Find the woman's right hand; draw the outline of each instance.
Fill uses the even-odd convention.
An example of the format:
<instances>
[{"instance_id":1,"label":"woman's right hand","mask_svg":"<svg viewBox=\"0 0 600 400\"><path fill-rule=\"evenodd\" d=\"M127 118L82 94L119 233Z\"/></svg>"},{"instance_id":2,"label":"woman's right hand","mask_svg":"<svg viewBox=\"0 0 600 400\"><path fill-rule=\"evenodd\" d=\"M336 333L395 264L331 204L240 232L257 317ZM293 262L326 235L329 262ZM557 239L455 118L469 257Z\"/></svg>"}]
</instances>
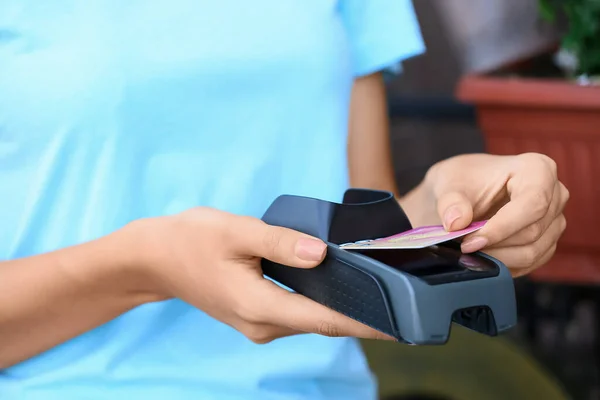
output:
<instances>
[{"instance_id":1,"label":"woman's right hand","mask_svg":"<svg viewBox=\"0 0 600 400\"><path fill-rule=\"evenodd\" d=\"M287 291L264 277L260 265L261 257L294 268L311 268L317 266L325 256L326 246L322 241L290 229L268 225L257 218L239 216L208 208L195 208L176 215L136 221L124 229L134 238L137 264L144 275L143 282L153 282L146 290L163 299L178 298L202 310L214 318L234 328L256 343L266 343L278 338L303 333L314 333L334 337L346 336L395 340L390 337L298 294Z\"/></svg>"}]
</instances>

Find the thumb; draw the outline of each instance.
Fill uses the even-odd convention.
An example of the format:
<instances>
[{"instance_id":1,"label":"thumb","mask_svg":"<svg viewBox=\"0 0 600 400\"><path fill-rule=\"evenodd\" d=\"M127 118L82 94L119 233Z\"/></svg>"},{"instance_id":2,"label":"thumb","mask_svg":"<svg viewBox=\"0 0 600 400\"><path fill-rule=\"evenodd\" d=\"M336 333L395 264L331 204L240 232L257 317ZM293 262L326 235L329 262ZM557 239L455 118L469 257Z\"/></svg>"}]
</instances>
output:
<instances>
[{"instance_id":1,"label":"thumb","mask_svg":"<svg viewBox=\"0 0 600 400\"><path fill-rule=\"evenodd\" d=\"M447 231L456 231L467 227L472 222L473 216L473 211L471 203L463 193L458 191L450 191L439 196L437 202L437 211L443 223L444 227Z\"/></svg>"},{"instance_id":2,"label":"thumb","mask_svg":"<svg viewBox=\"0 0 600 400\"><path fill-rule=\"evenodd\" d=\"M311 268L316 266L321 263L325 256L327 246L324 242L318 239L291 229L269 225L259 220L255 220L241 231L246 231L237 237L243 242L241 248L247 255L264 258L277 263L289 266L301 268Z\"/></svg>"}]
</instances>

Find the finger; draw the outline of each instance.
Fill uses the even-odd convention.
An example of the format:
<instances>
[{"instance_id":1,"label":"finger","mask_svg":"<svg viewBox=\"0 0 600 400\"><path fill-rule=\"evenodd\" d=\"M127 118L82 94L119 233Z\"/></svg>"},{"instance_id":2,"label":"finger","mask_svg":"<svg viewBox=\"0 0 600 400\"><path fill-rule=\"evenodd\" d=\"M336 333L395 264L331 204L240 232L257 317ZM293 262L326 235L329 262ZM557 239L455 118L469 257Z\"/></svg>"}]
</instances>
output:
<instances>
[{"instance_id":1,"label":"finger","mask_svg":"<svg viewBox=\"0 0 600 400\"><path fill-rule=\"evenodd\" d=\"M238 250L247 255L264 258L283 265L301 268L310 268L316 266L324 259L326 251L326 245L323 241L300 232L281 227L269 225L259 220L253 218L249 218L237 228L235 234L236 238L239 242Z\"/></svg>"},{"instance_id":2,"label":"finger","mask_svg":"<svg viewBox=\"0 0 600 400\"><path fill-rule=\"evenodd\" d=\"M279 326L271 324L265 324L249 323L245 321L242 321L233 327L253 342L259 344L266 344L280 338L302 334L306 334L306 332L295 330L285 326Z\"/></svg>"},{"instance_id":3,"label":"finger","mask_svg":"<svg viewBox=\"0 0 600 400\"><path fill-rule=\"evenodd\" d=\"M263 309L265 321L270 324L287 327L292 330L318 334L331 337L353 337L371 339L396 340L396 339L365 325L299 294L289 292L270 281L264 280L266 288L262 292L265 307Z\"/></svg>"},{"instance_id":4,"label":"finger","mask_svg":"<svg viewBox=\"0 0 600 400\"><path fill-rule=\"evenodd\" d=\"M469 200L462 192L457 191L453 191L440 195L437 201L437 208L438 214L443 222L444 228L448 231L453 231L462 229L468 226L472 222L473 214L472 206Z\"/></svg>"},{"instance_id":5,"label":"finger","mask_svg":"<svg viewBox=\"0 0 600 400\"><path fill-rule=\"evenodd\" d=\"M464 240L461 247L463 251L467 253L476 251L486 247L492 246L514 235L524 228L544 218L548 212L554 193L554 185L549 185L547 180L542 180L539 184L531 183L519 183L516 188L508 185L511 189L510 193L510 201L505 205L475 234Z\"/></svg>"},{"instance_id":6,"label":"finger","mask_svg":"<svg viewBox=\"0 0 600 400\"><path fill-rule=\"evenodd\" d=\"M552 202L555 186L557 181L555 164L549 159L541 158L541 162L538 154L532 159L532 155L522 155L515 158L517 162L516 172L511 175L506 184L507 193L510 199L508 203L501 208L496 213L477 234L464 241L462 247L464 252L470 252L494 245L517 233L524 228L544 218Z\"/></svg>"},{"instance_id":7,"label":"finger","mask_svg":"<svg viewBox=\"0 0 600 400\"><path fill-rule=\"evenodd\" d=\"M533 266L539 265L544 256L549 250L555 246L566 226L566 220L562 214L556 218L545 233L537 242L527 245L496 248L489 248L484 251L493 257L498 259L504 263L509 269L522 269L529 268Z\"/></svg>"},{"instance_id":8,"label":"finger","mask_svg":"<svg viewBox=\"0 0 600 400\"><path fill-rule=\"evenodd\" d=\"M511 274L514 278L518 278L529 274L535 270L543 266L551 260L556 250L556 244L546 251L546 252L540 259L538 263L528 268L522 269L515 269L511 270Z\"/></svg>"},{"instance_id":9,"label":"finger","mask_svg":"<svg viewBox=\"0 0 600 400\"><path fill-rule=\"evenodd\" d=\"M566 189L562 183L558 182L555 186L552 202L546 215L541 219L529 225L522 229L514 235L492 246L486 248L519 246L533 243L540 239L547 229L562 212L566 202L565 193ZM468 240L468 236L465 240Z\"/></svg>"}]
</instances>

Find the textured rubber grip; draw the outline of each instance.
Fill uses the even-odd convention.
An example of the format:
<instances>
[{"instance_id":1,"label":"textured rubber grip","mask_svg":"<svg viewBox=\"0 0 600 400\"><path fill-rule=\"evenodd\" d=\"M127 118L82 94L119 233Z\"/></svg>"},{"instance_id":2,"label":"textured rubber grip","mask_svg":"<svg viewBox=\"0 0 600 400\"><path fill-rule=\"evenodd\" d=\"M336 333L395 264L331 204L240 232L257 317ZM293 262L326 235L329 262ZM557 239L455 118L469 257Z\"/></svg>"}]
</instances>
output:
<instances>
[{"instance_id":1,"label":"textured rubber grip","mask_svg":"<svg viewBox=\"0 0 600 400\"><path fill-rule=\"evenodd\" d=\"M384 291L377 280L366 272L353 267L333 257L327 256L323 263L313 269L303 269L288 267L264 260L262 266L265 274L293 290L319 303L391 336L398 337L391 311L387 302Z\"/></svg>"}]
</instances>

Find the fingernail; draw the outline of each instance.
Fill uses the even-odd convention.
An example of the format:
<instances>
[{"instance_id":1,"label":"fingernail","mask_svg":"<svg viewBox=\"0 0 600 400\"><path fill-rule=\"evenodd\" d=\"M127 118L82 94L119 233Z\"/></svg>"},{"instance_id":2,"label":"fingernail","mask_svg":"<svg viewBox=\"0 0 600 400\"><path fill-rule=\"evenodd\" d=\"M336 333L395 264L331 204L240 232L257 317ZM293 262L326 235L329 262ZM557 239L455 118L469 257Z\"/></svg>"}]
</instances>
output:
<instances>
[{"instance_id":1,"label":"fingernail","mask_svg":"<svg viewBox=\"0 0 600 400\"><path fill-rule=\"evenodd\" d=\"M319 261L323 258L327 245L323 242L315 239L309 238L300 238L297 242L295 248L295 253L297 257L306 261Z\"/></svg>"},{"instance_id":2,"label":"fingernail","mask_svg":"<svg viewBox=\"0 0 600 400\"><path fill-rule=\"evenodd\" d=\"M451 229L452 225L455 221L461 217L461 213L459 208L456 206L452 206L445 212L444 219L444 228L448 231Z\"/></svg>"},{"instance_id":3,"label":"fingernail","mask_svg":"<svg viewBox=\"0 0 600 400\"><path fill-rule=\"evenodd\" d=\"M486 246L488 242L488 239L484 237L480 236L476 237L473 237L466 240L461 244L461 248L462 252L467 253L471 253L480 250Z\"/></svg>"}]
</instances>

